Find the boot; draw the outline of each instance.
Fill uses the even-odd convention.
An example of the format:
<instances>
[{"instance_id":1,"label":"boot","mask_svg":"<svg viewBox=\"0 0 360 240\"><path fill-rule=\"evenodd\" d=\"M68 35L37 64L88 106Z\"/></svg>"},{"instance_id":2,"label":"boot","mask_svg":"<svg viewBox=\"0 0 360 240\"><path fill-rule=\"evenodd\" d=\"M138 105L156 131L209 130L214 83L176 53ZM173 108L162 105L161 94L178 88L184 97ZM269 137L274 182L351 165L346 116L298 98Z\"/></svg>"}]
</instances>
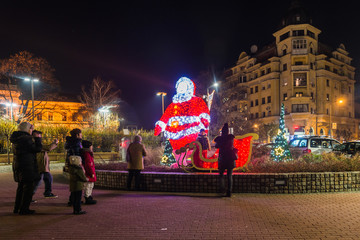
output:
<instances>
[{"instance_id":1,"label":"boot","mask_svg":"<svg viewBox=\"0 0 360 240\"><path fill-rule=\"evenodd\" d=\"M88 196L90 197L85 197L85 204L95 204L98 202L95 200L93 200L92 196Z\"/></svg>"}]
</instances>

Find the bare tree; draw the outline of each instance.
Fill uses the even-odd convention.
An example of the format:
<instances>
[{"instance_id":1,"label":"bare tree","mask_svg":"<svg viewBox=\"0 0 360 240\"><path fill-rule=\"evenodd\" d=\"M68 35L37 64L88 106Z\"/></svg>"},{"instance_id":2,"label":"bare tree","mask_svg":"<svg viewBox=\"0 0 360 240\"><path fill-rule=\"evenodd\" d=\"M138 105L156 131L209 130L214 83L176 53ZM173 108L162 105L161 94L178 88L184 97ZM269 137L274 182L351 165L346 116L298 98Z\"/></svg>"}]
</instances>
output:
<instances>
[{"instance_id":1,"label":"bare tree","mask_svg":"<svg viewBox=\"0 0 360 240\"><path fill-rule=\"evenodd\" d=\"M104 81L99 77L93 78L93 80L89 88L82 86L81 94L79 97L80 101L84 104L89 114L92 114L89 117L93 118L93 124L96 125L96 121L99 117L98 109L102 107L111 107L115 110L118 110L118 106L120 99L119 97L120 91L119 89L116 89L116 87L112 81Z\"/></svg>"}]
</instances>

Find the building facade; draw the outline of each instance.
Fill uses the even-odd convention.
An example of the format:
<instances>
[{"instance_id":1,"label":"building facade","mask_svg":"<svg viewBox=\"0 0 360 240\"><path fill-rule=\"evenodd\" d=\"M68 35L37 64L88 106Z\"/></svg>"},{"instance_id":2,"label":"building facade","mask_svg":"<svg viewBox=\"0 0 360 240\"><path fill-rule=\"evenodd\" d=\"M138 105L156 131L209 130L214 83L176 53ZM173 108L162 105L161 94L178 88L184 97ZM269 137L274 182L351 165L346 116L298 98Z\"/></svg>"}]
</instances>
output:
<instances>
[{"instance_id":1,"label":"building facade","mask_svg":"<svg viewBox=\"0 0 360 240\"><path fill-rule=\"evenodd\" d=\"M338 48L332 49L319 41L320 30L313 26L311 20L299 5L293 4L289 10L287 16L282 19L281 27L273 34L275 41L271 44L258 51L257 46L252 46L250 55L242 51L236 64L225 72L225 81L220 90L220 95L223 103L234 99L226 111L232 115L246 114L249 120L261 124L278 123L281 104L284 103L286 112L285 121L286 127L290 135L329 135L340 140L347 139L357 139L359 135L359 121L355 117L355 100L354 96L355 68L351 64L352 59L344 45L340 44Z\"/></svg>"}]
</instances>

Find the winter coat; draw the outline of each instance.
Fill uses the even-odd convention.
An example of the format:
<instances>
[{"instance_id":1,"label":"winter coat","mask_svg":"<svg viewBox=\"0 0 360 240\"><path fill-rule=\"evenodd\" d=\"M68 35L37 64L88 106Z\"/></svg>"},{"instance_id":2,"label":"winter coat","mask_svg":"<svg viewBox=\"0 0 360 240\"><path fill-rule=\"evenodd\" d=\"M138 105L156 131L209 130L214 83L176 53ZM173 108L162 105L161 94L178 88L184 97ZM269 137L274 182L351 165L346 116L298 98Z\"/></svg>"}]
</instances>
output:
<instances>
[{"instance_id":1,"label":"winter coat","mask_svg":"<svg viewBox=\"0 0 360 240\"><path fill-rule=\"evenodd\" d=\"M233 158L234 153L234 149L233 145L234 141L234 135L230 134L226 135L223 135L219 136L214 139L215 143L216 143L214 147L219 149L219 154L218 163L219 169L233 169L235 164L235 160L237 160Z\"/></svg>"},{"instance_id":2,"label":"winter coat","mask_svg":"<svg viewBox=\"0 0 360 240\"><path fill-rule=\"evenodd\" d=\"M205 135L203 135L199 134L196 140L196 141L200 142L201 146L202 146L202 150L210 150L210 146L208 137Z\"/></svg>"},{"instance_id":3,"label":"winter coat","mask_svg":"<svg viewBox=\"0 0 360 240\"><path fill-rule=\"evenodd\" d=\"M16 131L11 135L10 140L13 145L14 152L13 159L13 167L14 179L16 182L20 182L24 181L28 182L36 180L40 178L36 158L36 153L40 152L42 148L41 138L37 138L32 137L29 133L21 131Z\"/></svg>"},{"instance_id":4,"label":"winter coat","mask_svg":"<svg viewBox=\"0 0 360 240\"><path fill-rule=\"evenodd\" d=\"M129 151L130 156L130 160L128 163L128 169L133 170L140 170L144 169L144 166L143 157L146 156L146 151L144 145L139 142L134 142L130 144L127 151Z\"/></svg>"},{"instance_id":5,"label":"winter coat","mask_svg":"<svg viewBox=\"0 0 360 240\"><path fill-rule=\"evenodd\" d=\"M42 148L41 152L36 154L38 169L39 173L46 172L50 172L48 152L56 148L57 144L53 143L49 145L43 145Z\"/></svg>"},{"instance_id":6,"label":"winter coat","mask_svg":"<svg viewBox=\"0 0 360 240\"><path fill-rule=\"evenodd\" d=\"M94 160L93 156L93 152L86 148L83 148L82 155L82 159L84 159L84 163L85 174L88 179L89 182L96 182L96 176Z\"/></svg>"},{"instance_id":7,"label":"winter coat","mask_svg":"<svg viewBox=\"0 0 360 240\"><path fill-rule=\"evenodd\" d=\"M85 175L84 170L82 166L70 164L69 166L70 182L70 192L72 192L81 191L83 188L83 182L87 182L86 176Z\"/></svg>"},{"instance_id":8,"label":"winter coat","mask_svg":"<svg viewBox=\"0 0 360 240\"><path fill-rule=\"evenodd\" d=\"M69 156L72 155L76 155L81 157L81 151L82 147L81 143L81 139L79 138L68 136L67 135L65 145L65 149L67 152L67 153L65 161L65 170L66 172L69 167Z\"/></svg>"}]
</instances>

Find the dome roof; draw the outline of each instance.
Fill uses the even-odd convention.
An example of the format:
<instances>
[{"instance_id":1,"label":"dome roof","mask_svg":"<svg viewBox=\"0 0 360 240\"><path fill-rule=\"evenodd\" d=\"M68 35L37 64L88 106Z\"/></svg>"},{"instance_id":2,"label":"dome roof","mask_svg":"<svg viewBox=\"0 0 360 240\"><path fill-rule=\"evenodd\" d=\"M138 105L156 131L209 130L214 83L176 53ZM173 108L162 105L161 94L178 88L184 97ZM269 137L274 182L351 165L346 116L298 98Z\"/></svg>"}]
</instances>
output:
<instances>
[{"instance_id":1,"label":"dome roof","mask_svg":"<svg viewBox=\"0 0 360 240\"><path fill-rule=\"evenodd\" d=\"M288 10L286 15L283 18L281 23L281 27L284 27L289 25L304 24L312 24L312 20L307 14L299 0L293 0L291 3L291 5Z\"/></svg>"}]
</instances>

